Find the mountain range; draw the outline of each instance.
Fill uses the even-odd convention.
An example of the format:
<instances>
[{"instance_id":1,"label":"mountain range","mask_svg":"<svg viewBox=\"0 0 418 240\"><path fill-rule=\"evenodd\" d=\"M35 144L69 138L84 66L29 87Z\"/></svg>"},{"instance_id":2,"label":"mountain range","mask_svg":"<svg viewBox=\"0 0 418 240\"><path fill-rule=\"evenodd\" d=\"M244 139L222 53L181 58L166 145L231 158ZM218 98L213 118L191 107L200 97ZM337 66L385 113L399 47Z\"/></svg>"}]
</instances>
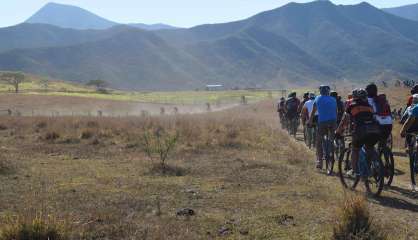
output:
<instances>
[{"instance_id":1,"label":"mountain range","mask_svg":"<svg viewBox=\"0 0 418 240\"><path fill-rule=\"evenodd\" d=\"M0 29L0 70L16 70L49 76L71 81L84 82L98 78L108 81L113 87L128 89L192 89L201 87L207 84L223 84L228 87L265 87L274 88L289 85L316 85L321 82L336 83L343 81L365 82L382 79L418 78L418 22L396 16L364 2L356 5L335 5L328 1L316 1L308 3L290 3L282 7L261 13L244 20L229 23L202 25L187 29L163 29L148 31L129 25L109 25L106 29L96 30L75 28L62 28L45 24L23 24L12 27ZM107 21L96 21L96 26L103 26Z\"/></svg>"}]
</instances>

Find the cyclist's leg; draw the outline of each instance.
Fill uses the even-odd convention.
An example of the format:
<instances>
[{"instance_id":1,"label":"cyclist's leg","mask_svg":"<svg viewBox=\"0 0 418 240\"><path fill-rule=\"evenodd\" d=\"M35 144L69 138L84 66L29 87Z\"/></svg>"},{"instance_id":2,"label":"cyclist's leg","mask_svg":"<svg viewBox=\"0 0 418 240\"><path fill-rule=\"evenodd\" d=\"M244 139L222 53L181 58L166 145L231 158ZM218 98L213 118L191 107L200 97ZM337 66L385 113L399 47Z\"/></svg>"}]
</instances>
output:
<instances>
[{"instance_id":1,"label":"cyclist's leg","mask_svg":"<svg viewBox=\"0 0 418 240\"><path fill-rule=\"evenodd\" d=\"M317 168L322 168L323 162L323 140L324 136L326 133L326 129L322 124L318 123L317 127L316 140L316 146L317 164Z\"/></svg>"},{"instance_id":2,"label":"cyclist's leg","mask_svg":"<svg viewBox=\"0 0 418 240\"><path fill-rule=\"evenodd\" d=\"M329 138L330 146L329 152L330 150L330 155L333 159L334 158L335 148L335 134L336 126L337 128L336 122L331 122L329 125L328 129L329 133Z\"/></svg>"},{"instance_id":3,"label":"cyclist's leg","mask_svg":"<svg viewBox=\"0 0 418 240\"><path fill-rule=\"evenodd\" d=\"M382 125L380 126L381 132L381 138L379 140L379 146L380 148L388 146L387 145L387 143L390 136L392 132L392 125Z\"/></svg>"}]
</instances>

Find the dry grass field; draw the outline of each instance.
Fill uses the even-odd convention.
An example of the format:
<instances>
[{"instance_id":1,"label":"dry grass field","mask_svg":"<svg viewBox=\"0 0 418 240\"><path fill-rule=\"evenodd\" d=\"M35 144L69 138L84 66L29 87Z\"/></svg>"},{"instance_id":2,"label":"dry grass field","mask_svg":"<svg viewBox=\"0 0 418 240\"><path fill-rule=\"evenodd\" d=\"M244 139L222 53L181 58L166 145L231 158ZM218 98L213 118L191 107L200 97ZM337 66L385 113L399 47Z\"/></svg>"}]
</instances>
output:
<instances>
[{"instance_id":1,"label":"dry grass field","mask_svg":"<svg viewBox=\"0 0 418 240\"><path fill-rule=\"evenodd\" d=\"M150 117L99 118L89 117L0 117L0 226L3 230L16 221L30 220L36 217L59 225L70 239L271 239L330 239L339 218L338 212L346 198L353 193L344 192L337 177L328 177L314 170L313 153L279 129L277 118L271 101L205 114ZM418 239L418 196L408 192L402 179L395 181L395 187L384 190L382 198L369 200L367 205L374 220L388 235L388 239ZM164 174L159 160L158 151L172 140L175 135L174 147L167 156ZM405 172L407 167L400 165L400 171Z\"/></svg>"}]
</instances>

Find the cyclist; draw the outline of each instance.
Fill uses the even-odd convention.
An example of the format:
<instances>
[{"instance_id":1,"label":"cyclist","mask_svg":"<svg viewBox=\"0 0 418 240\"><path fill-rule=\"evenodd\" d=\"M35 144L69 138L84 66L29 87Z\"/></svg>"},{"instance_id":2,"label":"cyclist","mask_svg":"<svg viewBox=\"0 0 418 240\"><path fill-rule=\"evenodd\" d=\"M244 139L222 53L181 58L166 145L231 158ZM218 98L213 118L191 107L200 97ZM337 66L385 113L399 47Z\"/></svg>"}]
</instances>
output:
<instances>
[{"instance_id":1,"label":"cyclist","mask_svg":"<svg viewBox=\"0 0 418 240\"><path fill-rule=\"evenodd\" d=\"M297 97L297 93L295 92L291 92L293 93L290 93L288 98L285 103L285 107L286 117L290 134L296 136L297 129L298 125L298 113L297 111L300 104L300 100Z\"/></svg>"},{"instance_id":2,"label":"cyclist","mask_svg":"<svg viewBox=\"0 0 418 240\"><path fill-rule=\"evenodd\" d=\"M309 96L309 100L305 102L304 106L303 106L301 114L302 124L303 124L305 133L308 134L306 130L310 130L315 128L315 125L317 121L317 117L318 115L317 113L314 120L312 126L308 124L310 115L312 112L315 99L315 95L314 93L310 93ZM316 136L314 132L313 134L309 134L309 136L307 136L309 140L309 147L311 147L311 145L310 145L313 141L312 137Z\"/></svg>"},{"instance_id":3,"label":"cyclist","mask_svg":"<svg viewBox=\"0 0 418 240\"><path fill-rule=\"evenodd\" d=\"M279 115L280 123L282 124L282 128L286 127L285 126L285 102L286 102L284 97L281 97L280 100L277 105L277 111Z\"/></svg>"},{"instance_id":4,"label":"cyclist","mask_svg":"<svg viewBox=\"0 0 418 240\"><path fill-rule=\"evenodd\" d=\"M393 126L393 120L391 114L391 109L389 103L386 98L386 94L378 94L378 87L373 83L366 86L366 90L368 95L368 103L373 109L375 116L375 118L379 124L381 129L381 137L380 144L386 144L388 140L391 135Z\"/></svg>"},{"instance_id":5,"label":"cyclist","mask_svg":"<svg viewBox=\"0 0 418 240\"><path fill-rule=\"evenodd\" d=\"M336 135L340 136L348 126L349 124L352 125L352 171L350 171L349 175L360 174L357 170L357 164L359 157L360 152L360 148L364 145L367 151L373 148L375 144L379 141L380 137L380 133L378 125L374 119L373 108L369 105L366 90L362 89L355 89L353 92L353 99L348 107L338 128L337 127Z\"/></svg>"},{"instance_id":6,"label":"cyclist","mask_svg":"<svg viewBox=\"0 0 418 240\"><path fill-rule=\"evenodd\" d=\"M418 104L416 104L410 109L409 113L410 115L405 123L402 127L400 132L402 137L406 137L408 132L409 133L414 133L418 132L418 120L417 122L418 116ZM416 182L414 182L413 174L415 174L412 172L417 170L411 168L411 189L414 191L418 191L418 189L416 185ZM416 102L417 103L418 103L418 94L414 94L412 104ZM411 141L411 139L408 140Z\"/></svg>"},{"instance_id":7,"label":"cyclist","mask_svg":"<svg viewBox=\"0 0 418 240\"><path fill-rule=\"evenodd\" d=\"M418 84L416 85L414 85L411 89L411 94L408 99L407 103L407 107L411 106L413 101L413 96L414 94L418 94Z\"/></svg>"},{"instance_id":8,"label":"cyclist","mask_svg":"<svg viewBox=\"0 0 418 240\"><path fill-rule=\"evenodd\" d=\"M301 114L302 124L305 126L309 121L310 114L312 113L314 103L315 99L315 95L314 93L310 93L309 96L309 100L305 102L304 106L302 108ZM317 114L316 115L317 117Z\"/></svg>"},{"instance_id":9,"label":"cyclist","mask_svg":"<svg viewBox=\"0 0 418 240\"><path fill-rule=\"evenodd\" d=\"M336 99L337 105L337 111L338 109L337 116L337 126L338 126L344 114L345 105L341 99L341 96L338 96L338 93L336 91L332 91L330 94L330 96L334 97Z\"/></svg>"},{"instance_id":10,"label":"cyclist","mask_svg":"<svg viewBox=\"0 0 418 240\"><path fill-rule=\"evenodd\" d=\"M298 108L298 113L301 114L303 107L306 102L310 100L309 96L309 92L305 92L307 93L304 93L302 102L300 104Z\"/></svg>"},{"instance_id":11,"label":"cyclist","mask_svg":"<svg viewBox=\"0 0 418 240\"><path fill-rule=\"evenodd\" d=\"M317 149L316 152L317 158L317 162L316 166L318 169L322 169L323 163L323 140L324 136L328 134L330 142L334 143L334 132L336 128L337 114L337 104L335 99L330 96L330 87L325 85L321 85L319 89L320 92L320 96L317 96L314 102L313 110L312 110L309 121L309 125L312 125L316 113L318 113L318 120L316 141L316 145ZM332 143L329 150L330 152L330 156L334 158L334 148Z\"/></svg>"}]
</instances>

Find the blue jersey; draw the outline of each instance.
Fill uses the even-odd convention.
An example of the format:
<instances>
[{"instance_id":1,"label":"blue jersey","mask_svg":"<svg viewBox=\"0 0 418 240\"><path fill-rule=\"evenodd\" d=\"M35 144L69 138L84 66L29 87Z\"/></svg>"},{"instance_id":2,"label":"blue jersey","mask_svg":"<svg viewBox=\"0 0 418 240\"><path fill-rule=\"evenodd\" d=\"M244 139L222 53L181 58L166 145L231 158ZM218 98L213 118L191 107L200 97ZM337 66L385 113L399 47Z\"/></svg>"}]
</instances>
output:
<instances>
[{"instance_id":1,"label":"blue jersey","mask_svg":"<svg viewBox=\"0 0 418 240\"><path fill-rule=\"evenodd\" d=\"M317 108L318 114L318 121L319 123L331 121L336 121L337 119L337 103L335 98L330 96L321 96L323 95L316 97L315 102Z\"/></svg>"},{"instance_id":2,"label":"blue jersey","mask_svg":"<svg viewBox=\"0 0 418 240\"><path fill-rule=\"evenodd\" d=\"M414 106L408 111L410 115L411 116L412 116L416 118L418 118L418 104Z\"/></svg>"}]
</instances>

